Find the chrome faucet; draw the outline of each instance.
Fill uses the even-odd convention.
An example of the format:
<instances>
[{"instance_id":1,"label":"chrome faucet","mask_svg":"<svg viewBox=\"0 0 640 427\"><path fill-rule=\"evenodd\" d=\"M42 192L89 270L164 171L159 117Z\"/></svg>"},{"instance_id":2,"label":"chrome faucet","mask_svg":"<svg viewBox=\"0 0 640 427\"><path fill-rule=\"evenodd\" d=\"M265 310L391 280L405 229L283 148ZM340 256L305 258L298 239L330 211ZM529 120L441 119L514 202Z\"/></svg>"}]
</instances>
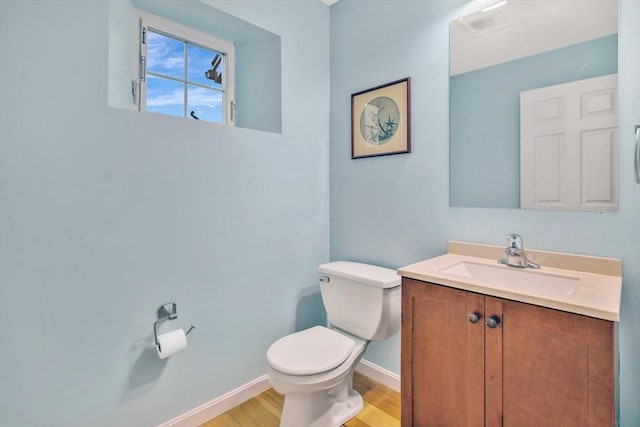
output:
<instances>
[{"instance_id":1,"label":"chrome faucet","mask_svg":"<svg viewBox=\"0 0 640 427\"><path fill-rule=\"evenodd\" d=\"M507 246L505 251L507 258L498 260L498 263L521 268L527 268L540 269L540 265L529 260L524 251L523 244L523 240L521 236L517 234L507 234Z\"/></svg>"}]
</instances>

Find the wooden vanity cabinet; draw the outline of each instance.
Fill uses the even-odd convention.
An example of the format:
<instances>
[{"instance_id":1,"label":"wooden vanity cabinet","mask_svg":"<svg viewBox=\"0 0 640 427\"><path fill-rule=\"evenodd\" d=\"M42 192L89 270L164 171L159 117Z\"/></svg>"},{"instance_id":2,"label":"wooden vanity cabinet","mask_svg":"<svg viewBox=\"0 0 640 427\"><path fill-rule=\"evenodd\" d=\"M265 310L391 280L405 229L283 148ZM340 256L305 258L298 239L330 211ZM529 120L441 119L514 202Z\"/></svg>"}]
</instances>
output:
<instances>
[{"instance_id":1,"label":"wooden vanity cabinet","mask_svg":"<svg viewBox=\"0 0 640 427\"><path fill-rule=\"evenodd\" d=\"M472 427L479 426L532 427L551 426L602 427L615 425L615 322L603 320L433 284L402 277L402 354L401 371L402 427Z\"/></svg>"}]
</instances>

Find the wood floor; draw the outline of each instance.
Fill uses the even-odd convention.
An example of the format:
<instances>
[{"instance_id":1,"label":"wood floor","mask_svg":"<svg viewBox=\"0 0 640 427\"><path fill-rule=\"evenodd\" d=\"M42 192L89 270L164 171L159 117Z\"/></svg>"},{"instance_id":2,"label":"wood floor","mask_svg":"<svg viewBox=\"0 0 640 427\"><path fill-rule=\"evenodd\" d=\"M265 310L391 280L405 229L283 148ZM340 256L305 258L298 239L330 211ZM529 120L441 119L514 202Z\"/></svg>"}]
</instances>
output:
<instances>
[{"instance_id":1,"label":"wood floor","mask_svg":"<svg viewBox=\"0 0 640 427\"><path fill-rule=\"evenodd\" d=\"M364 407L363 411L344 425L346 427L400 427L400 394L385 386L363 375L356 373L354 379L354 387L364 398ZM270 388L269 390L217 417L205 423L200 427L278 427L283 403L283 397Z\"/></svg>"}]
</instances>

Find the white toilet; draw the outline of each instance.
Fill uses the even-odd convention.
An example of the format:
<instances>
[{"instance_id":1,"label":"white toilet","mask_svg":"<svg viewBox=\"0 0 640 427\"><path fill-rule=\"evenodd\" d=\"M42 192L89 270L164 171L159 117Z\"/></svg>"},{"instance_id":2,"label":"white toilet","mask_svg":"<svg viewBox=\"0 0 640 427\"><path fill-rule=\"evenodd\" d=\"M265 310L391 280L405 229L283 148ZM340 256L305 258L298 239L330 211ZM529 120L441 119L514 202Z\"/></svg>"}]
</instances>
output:
<instances>
[{"instance_id":1,"label":"white toilet","mask_svg":"<svg viewBox=\"0 0 640 427\"><path fill-rule=\"evenodd\" d=\"M360 263L337 261L319 266L321 296L328 315L329 327L317 326L283 337L271 345L267 352L268 378L275 391L285 396L280 427L338 427L363 410L363 399L352 387L354 371L370 340L383 340L400 330L401 306L401 280L394 270Z\"/></svg>"}]
</instances>

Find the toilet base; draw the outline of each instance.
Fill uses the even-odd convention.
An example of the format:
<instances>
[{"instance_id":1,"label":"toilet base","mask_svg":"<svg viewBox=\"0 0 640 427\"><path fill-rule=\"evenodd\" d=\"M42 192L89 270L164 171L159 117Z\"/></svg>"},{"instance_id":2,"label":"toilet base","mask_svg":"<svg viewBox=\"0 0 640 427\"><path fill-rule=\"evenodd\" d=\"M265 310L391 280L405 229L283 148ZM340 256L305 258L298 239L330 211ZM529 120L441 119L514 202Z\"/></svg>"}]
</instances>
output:
<instances>
[{"instance_id":1,"label":"toilet base","mask_svg":"<svg viewBox=\"0 0 640 427\"><path fill-rule=\"evenodd\" d=\"M358 392L353 389L353 379L356 367L368 345L368 341L348 335L354 340L354 346L351 354L343 364L332 370L315 375L299 376L284 374L267 365L267 372L269 380L274 390L284 396L284 404L280 423L280 427L339 427L362 411L364 407L363 399Z\"/></svg>"},{"instance_id":2,"label":"toilet base","mask_svg":"<svg viewBox=\"0 0 640 427\"><path fill-rule=\"evenodd\" d=\"M315 427L339 427L362 411L364 404L361 395L356 391L351 388L346 396L336 396L336 392L340 395L345 391L341 390L329 391L326 390L308 394L286 396L282 413L280 427L298 427L302 426Z\"/></svg>"}]
</instances>

